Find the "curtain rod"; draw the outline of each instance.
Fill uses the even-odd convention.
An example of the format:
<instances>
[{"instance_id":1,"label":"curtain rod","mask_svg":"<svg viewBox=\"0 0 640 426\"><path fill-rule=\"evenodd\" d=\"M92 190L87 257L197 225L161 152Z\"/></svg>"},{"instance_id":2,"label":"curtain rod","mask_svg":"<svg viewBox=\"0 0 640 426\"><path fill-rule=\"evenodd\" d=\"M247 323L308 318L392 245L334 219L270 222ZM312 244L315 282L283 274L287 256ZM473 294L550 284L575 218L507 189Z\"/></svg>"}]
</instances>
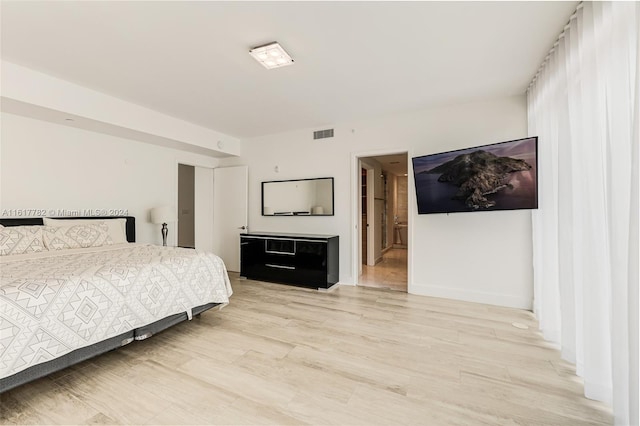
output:
<instances>
[{"instance_id":1,"label":"curtain rod","mask_svg":"<svg viewBox=\"0 0 640 426\"><path fill-rule=\"evenodd\" d=\"M559 44L561 39L566 36L564 35L570 27L571 21L577 18L577 14L579 10L583 8L583 3L584 2L580 1L572 15L569 18L566 25L564 26L562 31L556 39L551 48L538 69L535 74L527 88L528 93L551 57L551 55Z\"/></svg>"}]
</instances>

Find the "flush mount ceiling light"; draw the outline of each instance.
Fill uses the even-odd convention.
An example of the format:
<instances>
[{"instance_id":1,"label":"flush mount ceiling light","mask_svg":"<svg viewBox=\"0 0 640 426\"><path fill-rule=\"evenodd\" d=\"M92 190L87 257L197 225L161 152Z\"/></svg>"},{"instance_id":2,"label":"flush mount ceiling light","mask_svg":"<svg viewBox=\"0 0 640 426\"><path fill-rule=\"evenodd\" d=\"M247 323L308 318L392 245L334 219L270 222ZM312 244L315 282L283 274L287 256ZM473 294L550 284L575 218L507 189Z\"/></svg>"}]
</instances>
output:
<instances>
[{"instance_id":1,"label":"flush mount ceiling light","mask_svg":"<svg viewBox=\"0 0 640 426\"><path fill-rule=\"evenodd\" d=\"M285 66L292 65L294 61L278 42L273 42L268 44L252 48L250 51L251 56L252 56L267 69L279 68Z\"/></svg>"}]
</instances>

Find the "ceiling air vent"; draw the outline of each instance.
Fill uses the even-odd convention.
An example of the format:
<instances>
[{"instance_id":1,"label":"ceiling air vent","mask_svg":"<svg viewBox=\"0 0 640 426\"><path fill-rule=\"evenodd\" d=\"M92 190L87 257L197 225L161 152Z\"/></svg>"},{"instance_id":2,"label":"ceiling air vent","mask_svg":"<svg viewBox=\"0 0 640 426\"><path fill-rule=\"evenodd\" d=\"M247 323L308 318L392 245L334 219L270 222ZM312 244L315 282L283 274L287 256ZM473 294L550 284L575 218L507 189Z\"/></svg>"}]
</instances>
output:
<instances>
[{"instance_id":1,"label":"ceiling air vent","mask_svg":"<svg viewBox=\"0 0 640 426\"><path fill-rule=\"evenodd\" d=\"M314 140L318 139L329 138L334 137L334 129L325 129L327 130L314 131Z\"/></svg>"}]
</instances>

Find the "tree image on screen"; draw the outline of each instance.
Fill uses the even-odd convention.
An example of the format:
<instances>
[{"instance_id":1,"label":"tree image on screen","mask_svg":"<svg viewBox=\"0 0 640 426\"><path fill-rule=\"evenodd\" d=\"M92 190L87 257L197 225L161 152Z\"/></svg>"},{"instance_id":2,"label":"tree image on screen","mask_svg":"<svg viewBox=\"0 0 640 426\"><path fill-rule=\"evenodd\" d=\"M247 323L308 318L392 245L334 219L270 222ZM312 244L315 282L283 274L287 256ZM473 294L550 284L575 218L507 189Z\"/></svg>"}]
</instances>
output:
<instances>
[{"instance_id":1,"label":"tree image on screen","mask_svg":"<svg viewBox=\"0 0 640 426\"><path fill-rule=\"evenodd\" d=\"M483 150L478 150L472 153L459 155L454 159L423 173L440 174L437 182L454 184L460 188L453 198L464 201L467 207L475 210L483 208L495 207L496 201L486 199L487 195L495 193L511 185L506 180L507 176L513 172L530 170L532 166L523 160L507 157L499 157Z\"/></svg>"}]
</instances>

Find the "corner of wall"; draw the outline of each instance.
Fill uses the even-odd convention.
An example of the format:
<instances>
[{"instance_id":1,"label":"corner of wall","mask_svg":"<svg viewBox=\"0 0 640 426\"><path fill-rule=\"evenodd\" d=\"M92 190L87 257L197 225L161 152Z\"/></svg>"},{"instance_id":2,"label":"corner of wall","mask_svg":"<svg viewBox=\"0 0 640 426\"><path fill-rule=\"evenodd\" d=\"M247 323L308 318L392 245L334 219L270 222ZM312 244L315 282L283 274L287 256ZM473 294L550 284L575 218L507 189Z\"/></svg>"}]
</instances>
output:
<instances>
[{"instance_id":1,"label":"corner of wall","mask_svg":"<svg viewBox=\"0 0 640 426\"><path fill-rule=\"evenodd\" d=\"M526 296L518 295L510 295L502 293L477 291L466 289L462 289L445 286L418 284L413 284L408 288L408 293L418 295L440 298L445 298L469 302L508 307L519 309L532 310L532 300Z\"/></svg>"}]
</instances>

